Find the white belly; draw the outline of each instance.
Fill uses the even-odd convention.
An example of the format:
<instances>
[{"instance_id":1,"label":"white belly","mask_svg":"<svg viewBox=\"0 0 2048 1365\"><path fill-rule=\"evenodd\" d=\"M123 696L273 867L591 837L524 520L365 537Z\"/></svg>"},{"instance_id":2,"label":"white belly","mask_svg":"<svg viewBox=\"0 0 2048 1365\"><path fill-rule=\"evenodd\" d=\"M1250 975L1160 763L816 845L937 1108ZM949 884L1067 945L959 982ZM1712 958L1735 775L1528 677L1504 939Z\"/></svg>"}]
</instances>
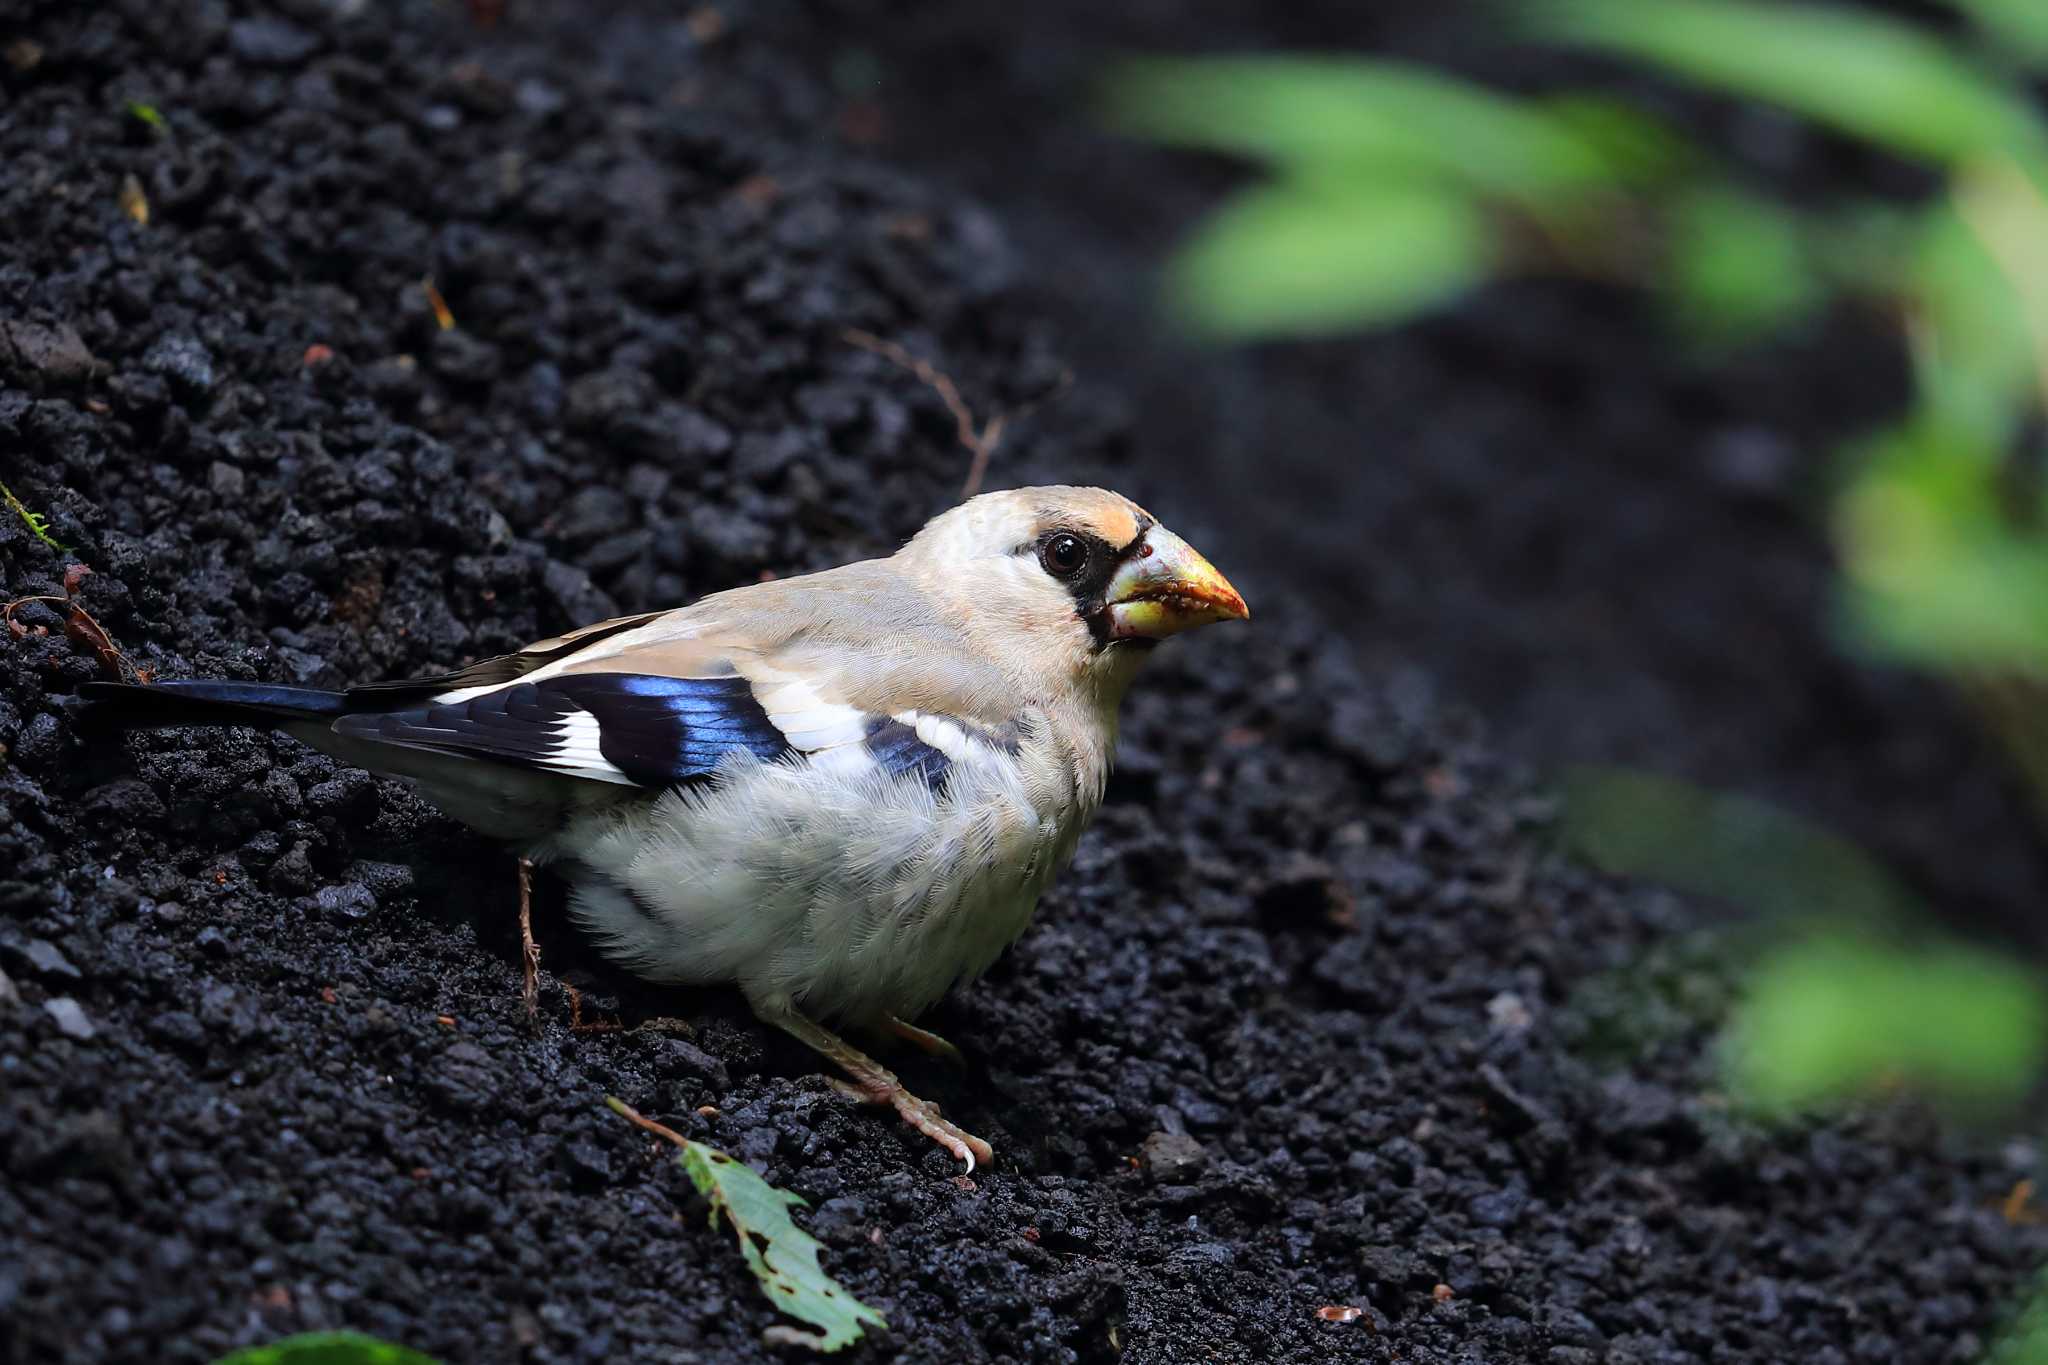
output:
<instances>
[{"instance_id":1,"label":"white belly","mask_svg":"<svg viewBox=\"0 0 2048 1365\"><path fill-rule=\"evenodd\" d=\"M1044 889L1069 856L1092 807L1048 755L1046 762L955 762L941 794L914 777L890 778L867 766L733 760L714 783L574 822L553 847L584 865L567 871L575 885L574 909L608 952L651 980L734 982L763 1007L792 1004L814 1017L869 1021L888 1014L914 1018L958 982L980 975L1024 929Z\"/></svg>"}]
</instances>

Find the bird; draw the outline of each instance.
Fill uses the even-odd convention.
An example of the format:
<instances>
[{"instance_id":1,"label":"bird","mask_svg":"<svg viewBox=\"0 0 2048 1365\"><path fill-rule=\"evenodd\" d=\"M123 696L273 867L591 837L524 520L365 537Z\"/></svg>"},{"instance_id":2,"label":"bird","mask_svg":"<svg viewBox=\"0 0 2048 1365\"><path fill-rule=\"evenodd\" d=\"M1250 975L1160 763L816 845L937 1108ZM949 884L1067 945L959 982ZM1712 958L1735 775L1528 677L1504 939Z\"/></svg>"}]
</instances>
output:
<instances>
[{"instance_id":1,"label":"bird","mask_svg":"<svg viewBox=\"0 0 2048 1365\"><path fill-rule=\"evenodd\" d=\"M1103 800L1112 764L1119 704L1145 659L1169 635L1250 615L1241 594L1199 553L1129 498L1103 488L1041 485L982 494L937 515L892 555L712 593L686 607L612 618L441 674L330 690L219 679L86 684L91 714L122 727L251 725L279 730L351 765L410 781L440 811L519 852L529 1010L537 961L528 918L530 868L550 864L568 884L570 913L606 955L653 982L736 985L755 1014L844 1070L858 1098L885 1105L972 1170L993 1160L991 1145L953 1123L835 1029L893 1034L940 1053L951 1045L910 1023L956 986L980 977L1021 933Z\"/></svg>"}]
</instances>

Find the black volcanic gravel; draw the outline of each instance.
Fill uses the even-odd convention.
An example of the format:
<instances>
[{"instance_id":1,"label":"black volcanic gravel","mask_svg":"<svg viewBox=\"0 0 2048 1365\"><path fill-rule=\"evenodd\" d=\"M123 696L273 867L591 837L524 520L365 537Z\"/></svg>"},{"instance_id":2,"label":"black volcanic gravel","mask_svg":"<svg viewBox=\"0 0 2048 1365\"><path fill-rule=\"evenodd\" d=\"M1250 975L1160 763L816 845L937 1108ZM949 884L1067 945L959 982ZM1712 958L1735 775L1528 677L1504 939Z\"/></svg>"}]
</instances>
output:
<instances>
[{"instance_id":1,"label":"black volcanic gravel","mask_svg":"<svg viewBox=\"0 0 2048 1365\"><path fill-rule=\"evenodd\" d=\"M1416 671L1370 677L1289 591L1283 557L1149 441L1124 402L1086 377L1010 436L999 477L1105 480L1138 496L1236 574L1259 619L1164 649L1128 708L1123 764L1100 822L1027 938L932 1021L973 1058L967 1075L911 1060L905 1072L1000 1153L972 1182L891 1118L854 1109L725 993L654 992L592 957L545 888L539 914L547 965L583 987L589 1017L684 1016L692 1032L570 1032L566 994L550 984L538 1034L520 1013L509 862L408 795L267 734L174 731L84 746L69 697L98 667L40 606L16 615L51 632L0 646L0 1272L0 1361L193 1362L298 1329L352 1326L458 1361L767 1360L769 1312L725 1234L709 1231L669 1156L600 1107L608 1092L730 1151L809 1200L830 1269L891 1322L848 1358L922 1361L1967 1362L2048 1249L2048 1234L1997 1212L2033 1151L1957 1135L1903 1106L1780 1131L1730 1117L1709 1051L1730 979L1695 906L1588 872L1555 853L1552 804ZM71 559L92 565L81 597L136 661L158 672L335 684L443 667L598 617L886 550L951 499L965 462L938 401L840 333L856 326L940 356L986 413L1052 386L1063 352L997 219L860 151L864 110L748 11L524 4L487 30L456 5L299 0L274 10L126 1L29 6L0 36L0 475L74 552L60 557L0 514L0 579L10 594L55 591ZM121 206L127 176L150 203L146 226ZM456 326L436 324L430 275Z\"/></svg>"}]
</instances>

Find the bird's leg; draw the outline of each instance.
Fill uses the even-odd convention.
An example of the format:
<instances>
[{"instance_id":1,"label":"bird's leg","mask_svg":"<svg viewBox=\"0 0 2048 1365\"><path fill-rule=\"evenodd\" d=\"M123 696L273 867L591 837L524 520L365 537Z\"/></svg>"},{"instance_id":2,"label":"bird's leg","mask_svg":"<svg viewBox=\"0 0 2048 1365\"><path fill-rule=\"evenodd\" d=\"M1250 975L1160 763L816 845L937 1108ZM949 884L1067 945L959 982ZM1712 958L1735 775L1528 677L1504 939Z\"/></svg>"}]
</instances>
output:
<instances>
[{"instance_id":1,"label":"bird's leg","mask_svg":"<svg viewBox=\"0 0 2048 1365\"><path fill-rule=\"evenodd\" d=\"M942 1036L914 1025L892 1014L887 1020L886 1029L888 1033L930 1055L959 1067L966 1067L965 1059L960 1049Z\"/></svg>"},{"instance_id":2,"label":"bird's leg","mask_svg":"<svg viewBox=\"0 0 2048 1365\"><path fill-rule=\"evenodd\" d=\"M519 921L522 955L522 998L529 1020L537 1019L540 953L532 932L531 902L533 862L522 855L518 859Z\"/></svg>"},{"instance_id":3,"label":"bird's leg","mask_svg":"<svg viewBox=\"0 0 2048 1365\"><path fill-rule=\"evenodd\" d=\"M767 1010L756 1007L757 1016L790 1034L844 1070L853 1080L849 1091L865 1102L890 1105L907 1122L965 1163L968 1174L978 1165L993 1163L993 1150L985 1141L968 1133L941 1116L937 1104L911 1095L893 1073L820 1025L791 1009Z\"/></svg>"}]
</instances>

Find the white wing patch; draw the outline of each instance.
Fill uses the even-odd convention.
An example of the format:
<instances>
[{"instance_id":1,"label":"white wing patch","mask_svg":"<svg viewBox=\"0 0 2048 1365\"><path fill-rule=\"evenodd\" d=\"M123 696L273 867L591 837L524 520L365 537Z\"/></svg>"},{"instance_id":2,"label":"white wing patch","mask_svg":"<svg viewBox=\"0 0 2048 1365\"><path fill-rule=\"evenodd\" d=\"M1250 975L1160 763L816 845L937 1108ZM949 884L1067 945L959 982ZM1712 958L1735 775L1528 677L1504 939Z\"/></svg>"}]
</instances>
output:
<instances>
[{"instance_id":1,"label":"white wing patch","mask_svg":"<svg viewBox=\"0 0 2048 1365\"><path fill-rule=\"evenodd\" d=\"M456 689L432 696L429 700L432 705L453 705L515 685L524 679L513 679L508 681Z\"/></svg>"},{"instance_id":2,"label":"white wing patch","mask_svg":"<svg viewBox=\"0 0 2048 1365\"><path fill-rule=\"evenodd\" d=\"M809 753L861 742L866 736L867 714L855 706L824 700L810 684L783 673L757 681L755 698L793 748Z\"/></svg>"},{"instance_id":3,"label":"white wing patch","mask_svg":"<svg viewBox=\"0 0 2048 1365\"><path fill-rule=\"evenodd\" d=\"M892 718L912 729L920 741L938 751L950 761L959 761L968 756L969 737L964 729L950 718L909 710L895 714Z\"/></svg>"},{"instance_id":4,"label":"white wing patch","mask_svg":"<svg viewBox=\"0 0 2048 1365\"><path fill-rule=\"evenodd\" d=\"M601 727L597 717L586 711L573 710L553 728L554 745L541 763L548 769L578 778L628 785L638 785L620 769L605 758L601 750Z\"/></svg>"}]
</instances>

